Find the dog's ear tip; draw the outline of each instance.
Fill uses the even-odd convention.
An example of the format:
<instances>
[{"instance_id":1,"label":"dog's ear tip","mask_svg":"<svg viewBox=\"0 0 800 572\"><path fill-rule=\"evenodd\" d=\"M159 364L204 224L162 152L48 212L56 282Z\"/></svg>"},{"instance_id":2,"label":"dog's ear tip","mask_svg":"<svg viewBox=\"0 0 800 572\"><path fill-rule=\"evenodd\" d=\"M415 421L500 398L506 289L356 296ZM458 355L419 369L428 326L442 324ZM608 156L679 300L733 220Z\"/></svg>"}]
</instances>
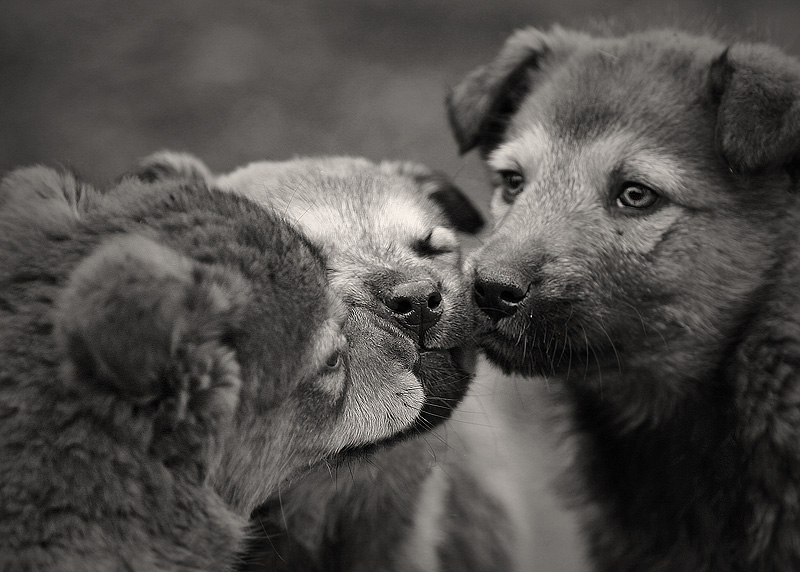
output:
<instances>
[{"instance_id":1,"label":"dog's ear tip","mask_svg":"<svg viewBox=\"0 0 800 572\"><path fill-rule=\"evenodd\" d=\"M458 96L455 92L454 87L449 90L445 100L445 105L447 113L447 120L454 138L457 144L459 155L464 155L470 151L476 146L477 140L477 133L468 133L467 118L463 117L464 113L459 109Z\"/></svg>"}]
</instances>

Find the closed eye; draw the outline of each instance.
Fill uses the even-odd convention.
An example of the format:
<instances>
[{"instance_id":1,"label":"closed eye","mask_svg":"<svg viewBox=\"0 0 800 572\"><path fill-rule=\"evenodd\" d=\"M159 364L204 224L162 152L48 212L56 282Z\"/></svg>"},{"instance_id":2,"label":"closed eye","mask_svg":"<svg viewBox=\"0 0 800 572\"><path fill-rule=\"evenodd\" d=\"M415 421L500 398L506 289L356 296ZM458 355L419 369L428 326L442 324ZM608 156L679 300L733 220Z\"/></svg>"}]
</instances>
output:
<instances>
[{"instance_id":1,"label":"closed eye","mask_svg":"<svg viewBox=\"0 0 800 572\"><path fill-rule=\"evenodd\" d=\"M441 226L437 226L427 233L425 237L415 242L411 245L412 249L419 255L423 257L433 257L458 251L459 246L455 234L451 229Z\"/></svg>"}]
</instances>

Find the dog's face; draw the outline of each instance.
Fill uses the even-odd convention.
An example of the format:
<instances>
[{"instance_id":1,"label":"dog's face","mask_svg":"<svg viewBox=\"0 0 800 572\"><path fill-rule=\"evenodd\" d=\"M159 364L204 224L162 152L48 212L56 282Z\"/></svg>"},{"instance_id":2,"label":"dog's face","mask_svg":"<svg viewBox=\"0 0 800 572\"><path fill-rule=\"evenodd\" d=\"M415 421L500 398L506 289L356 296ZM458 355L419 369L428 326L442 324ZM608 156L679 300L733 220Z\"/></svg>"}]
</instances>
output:
<instances>
[{"instance_id":1,"label":"dog's face","mask_svg":"<svg viewBox=\"0 0 800 572\"><path fill-rule=\"evenodd\" d=\"M350 356L372 370L375 386L385 386L401 372L416 376L411 385L424 389L425 404L420 428L429 428L447 417L466 391L474 357L472 346L473 314L470 285L460 270L461 255L453 224L473 233L481 224L480 215L445 177L412 163L384 163L376 165L359 158L324 158L252 164L216 180L219 186L268 204L298 223L327 256L331 285L349 307L352 321L363 339L350 345ZM443 217L441 204L446 204L453 219Z\"/></svg>"},{"instance_id":2,"label":"dog's face","mask_svg":"<svg viewBox=\"0 0 800 572\"><path fill-rule=\"evenodd\" d=\"M488 356L506 370L529 374L557 374L610 391L642 393L652 402L687 393L718 359L772 264L785 225L776 224L791 203L788 147L799 140L785 131L798 125L796 63L762 46L725 48L711 41L668 32L600 39L561 30L546 34L530 29L513 35L496 61L473 72L450 96L450 117L463 152L478 145L494 177L494 232L470 261L475 273L475 295L480 311L481 342ZM641 379L649 387L632 387L631 379Z\"/></svg>"},{"instance_id":3,"label":"dog's face","mask_svg":"<svg viewBox=\"0 0 800 572\"><path fill-rule=\"evenodd\" d=\"M346 359L352 370L365 377L360 384L387 398L409 395L425 404L412 430L426 429L447 418L467 389L474 361L473 332L474 314L471 299L471 285L460 271L461 256L454 229L475 233L483 223L480 215L464 195L442 175L416 164L386 162L377 165L363 159L335 157L252 164L215 179L214 185L266 205L298 224L326 256L330 283L348 310L342 327L347 339ZM206 166L189 156L164 152L143 160L136 175L145 179L169 176L210 179Z\"/></svg>"}]
</instances>

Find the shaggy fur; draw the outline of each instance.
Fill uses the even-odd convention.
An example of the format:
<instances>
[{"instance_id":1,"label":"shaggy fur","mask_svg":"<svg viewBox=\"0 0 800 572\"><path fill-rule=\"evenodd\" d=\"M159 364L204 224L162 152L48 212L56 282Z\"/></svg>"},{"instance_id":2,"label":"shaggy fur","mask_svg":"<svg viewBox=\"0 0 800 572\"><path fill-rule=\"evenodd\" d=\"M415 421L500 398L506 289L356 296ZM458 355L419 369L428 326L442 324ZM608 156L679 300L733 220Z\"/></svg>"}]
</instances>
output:
<instances>
[{"instance_id":1,"label":"shaggy fur","mask_svg":"<svg viewBox=\"0 0 800 572\"><path fill-rule=\"evenodd\" d=\"M591 503L585 529L594 566L601 571L787 571L800 569L800 325L797 167L800 156L800 64L770 46L740 43L729 46L673 31L654 31L622 37L596 37L556 28L548 33L529 28L512 35L495 61L472 72L449 96L450 119L462 152L478 147L495 176L494 232L470 261L475 272L475 297L481 309L480 342L488 357L506 372L552 376L565 384L580 445L577 460Z\"/></svg>"},{"instance_id":2,"label":"shaggy fur","mask_svg":"<svg viewBox=\"0 0 800 572\"><path fill-rule=\"evenodd\" d=\"M269 204L296 221L329 258L331 283L351 308L369 311L395 335L395 345L412 341L419 352L422 380L451 388L449 393L423 413L425 429L445 421L464 394L475 357L471 342L473 314L469 284L460 270L460 254L453 227L474 233L482 221L477 212L447 178L416 164L393 162L375 164L359 158L314 158L255 163L215 179L219 186ZM476 480L464 458L454 455L442 437L419 436L377 453L366 462L356 459L340 467L327 467L314 471L255 513L255 535L242 570L335 570L362 571L508 570L507 542L511 534L505 516L499 513L498 500ZM412 295L421 284L434 309L442 312L431 326L422 327L392 301L397 293ZM165 154L141 165L146 171L154 161L164 171ZM186 160L174 155L176 173L186 169Z\"/></svg>"},{"instance_id":3,"label":"shaggy fur","mask_svg":"<svg viewBox=\"0 0 800 572\"><path fill-rule=\"evenodd\" d=\"M415 424L426 399L413 374L417 356L399 349L391 351L398 373L390 370L377 386L371 364L351 357L348 345L381 338L381 328L368 317L352 319L327 284L325 257L298 231L252 201L205 186L198 179L147 184L128 179L102 194L66 174L37 166L12 172L0 184L0 513L0 569L86 571L137 570L230 570L242 545L250 511L271 496L282 483L335 454L387 439Z\"/></svg>"}]
</instances>

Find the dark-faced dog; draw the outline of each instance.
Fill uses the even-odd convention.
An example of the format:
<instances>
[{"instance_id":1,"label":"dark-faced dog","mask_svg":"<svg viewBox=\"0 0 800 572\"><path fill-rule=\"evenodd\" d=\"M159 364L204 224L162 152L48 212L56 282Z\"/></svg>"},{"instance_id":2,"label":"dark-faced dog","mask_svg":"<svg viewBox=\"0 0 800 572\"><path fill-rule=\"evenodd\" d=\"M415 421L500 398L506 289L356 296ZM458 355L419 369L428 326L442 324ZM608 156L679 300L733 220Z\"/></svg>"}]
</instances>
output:
<instances>
[{"instance_id":1,"label":"dark-faced dog","mask_svg":"<svg viewBox=\"0 0 800 572\"><path fill-rule=\"evenodd\" d=\"M67 173L36 167L11 172L0 186L0 570L61 570L69 572L227 570L238 560L251 511L312 465L392 438L421 422L428 391L419 380L419 357L413 345L388 344L391 333L370 316L350 311L329 286L326 257L307 237L276 214L243 197L211 188L194 176L144 184L130 177L102 194Z\"/></svg>"},{"instance_id":2,"label":"dark-faced dog","mask_svg":"<svg viewBox=\"0 0 800 572\"><path fill-rule=\"evenodd\" d=\"M496 227L472 260L475 300L480 309L480 344L490 360L504 371L560 379L566 389L580 446L576 459L591 503L585 528L591 558L598 571L787 571L800 569L800 315L797 168L800 157L800 65L776 49L762 44L735 43L730 45L673 31L653 31L621 37L596 37L556 28L547 33L530 28L513 34L495 60L473 72L449 94L450 120L462 153L477 147L492 172L496 189L491 203Z\"/></svg>"}]
</instances>

